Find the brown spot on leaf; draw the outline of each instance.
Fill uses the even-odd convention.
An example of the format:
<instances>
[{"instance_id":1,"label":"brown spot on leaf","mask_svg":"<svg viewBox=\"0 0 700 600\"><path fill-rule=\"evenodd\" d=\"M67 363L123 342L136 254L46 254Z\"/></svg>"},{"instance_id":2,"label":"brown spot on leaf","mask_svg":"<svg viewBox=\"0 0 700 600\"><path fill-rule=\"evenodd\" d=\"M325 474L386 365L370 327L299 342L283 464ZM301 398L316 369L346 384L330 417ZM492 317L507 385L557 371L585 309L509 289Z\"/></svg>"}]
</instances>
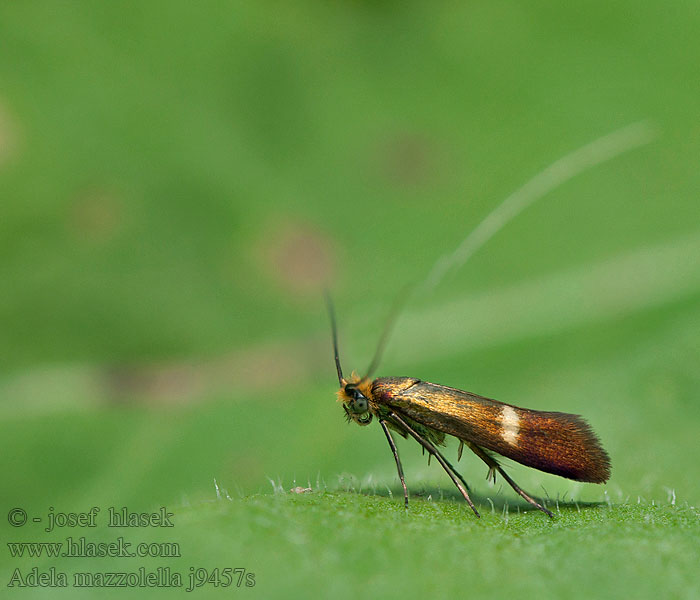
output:
<instances>
[{"instance_id":1,"label":"brown spot on leaf","mask_svg":"<svg viewBox=\"0 0 700 600\"><path fill-rule=\"evenodd\" d=\"M437 149L432 141L426 135L405 132L391 136L378 146L377 153L377 164L381 176L395 184L408 187L415 187L427 184L435 175L438 164Z\"/></svg>"},{"instance_id":2,"label":"brown spot on leaf","mask_svg":"<svg viewBox=\"0 0 700 600\"><path fill-rule=\"evenodd\" d=\"M125 365L114 365L106 367L103 373L103 379L106 396L110 402L115 403L147 402L181 404L201 396L206 388L203 370L190 363L183 362L157 366Z\"/></svg>"},{"instance_id":3,"label":"brown spot on leaf","mask_svg":"<svg viewBox=\"0 0 700 600\"><path fill-rule=\"evenodd\" d=\"M323 288L328 285L333 272L332 245L330 239L317 229L310 225L298 223L285 223L269 228L264 234L260 244L262 250L261 254L265 268L271 277L287 291L296 296L314 296L320 294Z\"/></svg>"},{"instance_id":4,"label":"brown spot on leaf","mask_svg":"<svg viewBox=\"0 0 700 600\"><path fill-rule=\"evenodd\" d=\"M313 340L300 344L271 343L230 353L204 362L194 361L184 361L146 365L113 365L104 367L100 378L104 387L104 394L108 401L115 404L143 402L153 404L180 405L198 401L208 396L238 390L253 391L282 389L291 381L308 377L327 354L326 340Z\"/></svg>"},{"instance_id":5,"label":"brown spot on leaf","mask_svg":"<svg viewBox=\"0 0 700 600\"><path fill-rule=\"evenodd\" d=\"M69 217L69 225L75 236L84 241L91 243L100 243L108 241L117 234L123 223L123 204L115 193L102 189L94 189L80 195L73 205Z\"/></svg>"}]
</instances>

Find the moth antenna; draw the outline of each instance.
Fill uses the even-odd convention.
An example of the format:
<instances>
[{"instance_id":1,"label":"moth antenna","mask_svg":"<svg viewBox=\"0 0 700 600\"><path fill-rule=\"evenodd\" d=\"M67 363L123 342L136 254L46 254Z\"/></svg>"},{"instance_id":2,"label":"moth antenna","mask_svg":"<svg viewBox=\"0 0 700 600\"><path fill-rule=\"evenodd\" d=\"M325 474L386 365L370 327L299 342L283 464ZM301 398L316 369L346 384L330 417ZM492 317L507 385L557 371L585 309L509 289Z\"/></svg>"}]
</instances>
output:
<instances>
[{"instance_id":1,"label":"moth antenna","mask_svg":"<svg viewBox=\"0 0 700 600\"><path fill-rule=\"evenodd\" d=\"M394 301L380 338L373 358L362 381L370 379L375 371L378 367L387 344L389 337L403 306L410 295L410 291L414 286L412 283L403 288Z\"/></svg>"},{"instance_id":2,"label":"moth antenna","mask_svg":"<svg viewBox=\"0 0 700 600\"><path fill-rule=\"evenodd\" d=\"M341 387L345 385L346 380L344 379L340 362L338 348L338 342L337 327L333 302L329 292L325 289L325 297L331 325L332 333L332 341L335 361L339 383Z\"/></svg>"},{"instance_id":3,"label":"moth antenna","mask_svg":"<svg viewBox=\"0 0 700 600\"><path fill-rule=\"evenodd\" d=\"M493 209L463 240L453 253L441 257L435 264L421 286L423 292L432 291L449 272L462 266L482 247L511 221L532 204L577 175L633 149L651 142L657 136L653 125L645 121L638 121L598 138L560 158L538 173Z\"/></svg>"}]
</instances>

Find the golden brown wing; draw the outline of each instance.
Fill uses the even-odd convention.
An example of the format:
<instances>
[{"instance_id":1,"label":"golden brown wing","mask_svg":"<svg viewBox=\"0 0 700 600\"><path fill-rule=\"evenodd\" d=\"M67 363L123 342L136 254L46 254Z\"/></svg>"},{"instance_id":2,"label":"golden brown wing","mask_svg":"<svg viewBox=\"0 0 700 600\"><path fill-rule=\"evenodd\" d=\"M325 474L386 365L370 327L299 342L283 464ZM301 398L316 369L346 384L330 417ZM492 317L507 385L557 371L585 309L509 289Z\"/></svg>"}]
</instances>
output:
<instances>
[{"instance_id":1,"label":"golden brown wing","mask_svg":"<svg viewBox=\"0 0 700 600\"><path fill-rule=\"evenodd\" d=\"M610 460L590 426L578 415L525 409L460 390L411 378L377 378L372 384L372 394L374 401L431 428L472 443L528 466L574 480L598 483L607 481L610 474Z\"/></svg>"}]
</instances>

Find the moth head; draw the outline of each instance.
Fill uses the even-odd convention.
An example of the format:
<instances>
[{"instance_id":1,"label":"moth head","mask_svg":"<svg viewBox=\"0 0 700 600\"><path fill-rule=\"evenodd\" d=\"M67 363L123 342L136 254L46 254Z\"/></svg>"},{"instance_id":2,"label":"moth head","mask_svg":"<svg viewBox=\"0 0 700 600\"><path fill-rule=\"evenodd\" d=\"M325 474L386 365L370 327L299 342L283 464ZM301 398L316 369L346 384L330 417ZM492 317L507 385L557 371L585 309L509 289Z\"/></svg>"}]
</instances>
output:
<instances>
[{"instance_id":1,"label":"moth head","mask_svg":"<svg viewBox=\"0 0 700 600\"><path fill-rule=\"evenodd\" d=\"M353 376L349 382L344 380L341 383L341 387L338 393L338 397L342 404L346 414L348 421L353 421L361 425L368 425L372 420L373 416L370 408L371 388L369 382L365 379L361 379L353 373Z\"/></svg>"},{"instance_id":2,"label":"moth head","mask_svg":"<svg viewBox=\"0 0 700 600\"><path fill-rule=\"evenodd\" d=\"M349 380L344 377L340 362L338 347L338 338L334 307L330 295L326 291L326 301L330 318L334 356L338 379L340 386L337 396L339 401L341 401L348 421L353 421L361 425L368 425L373 419L372 398L372 386L370 378L379 361L386 336L386 331L381 340L374 358L366 375L362 378L353 372Z\"/></svg>"}]
</instances>

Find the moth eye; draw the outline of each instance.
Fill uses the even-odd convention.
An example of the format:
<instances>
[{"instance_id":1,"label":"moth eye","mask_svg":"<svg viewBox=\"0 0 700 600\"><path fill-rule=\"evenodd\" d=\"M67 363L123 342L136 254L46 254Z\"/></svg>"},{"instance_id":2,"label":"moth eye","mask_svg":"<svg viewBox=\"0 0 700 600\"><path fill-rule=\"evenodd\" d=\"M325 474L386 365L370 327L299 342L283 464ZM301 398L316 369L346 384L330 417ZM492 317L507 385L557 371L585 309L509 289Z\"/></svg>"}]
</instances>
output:
<instances>
[{"instance_id":1,"label":"moth eye","mask_svg":"<svg viewBox=\"0 0 700 600\"><path fill-rule=\"evenodd\" d=\"M357 412L363 412L367 411L368 407L368 403L366 398L360 394L355 399L354 405Z\"/></svg>"}]
</instances>

